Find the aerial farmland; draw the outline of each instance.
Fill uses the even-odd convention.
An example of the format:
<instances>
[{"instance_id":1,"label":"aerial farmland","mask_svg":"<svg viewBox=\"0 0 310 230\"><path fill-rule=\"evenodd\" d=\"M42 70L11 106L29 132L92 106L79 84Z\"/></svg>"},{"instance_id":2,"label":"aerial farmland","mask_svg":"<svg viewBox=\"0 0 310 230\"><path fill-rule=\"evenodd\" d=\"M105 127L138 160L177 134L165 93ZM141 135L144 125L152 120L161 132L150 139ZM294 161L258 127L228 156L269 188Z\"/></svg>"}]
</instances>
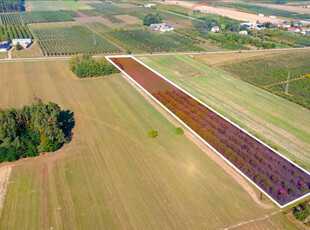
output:
<instances>
[{"instance_id":1,"label":"aerial farmland","mask_svg":"<svg viewBox=\"0 0 310 230\"><path fill-rule=\"evenodd\" d=\"M0 0L0 229L189 229L308 229L310 225L310 66L310 21L309 2L284 1L280 2L210 1L183 1L105 0L85 1L58 0L46 1L24 0Z\"/></svg>"}]
</instances>

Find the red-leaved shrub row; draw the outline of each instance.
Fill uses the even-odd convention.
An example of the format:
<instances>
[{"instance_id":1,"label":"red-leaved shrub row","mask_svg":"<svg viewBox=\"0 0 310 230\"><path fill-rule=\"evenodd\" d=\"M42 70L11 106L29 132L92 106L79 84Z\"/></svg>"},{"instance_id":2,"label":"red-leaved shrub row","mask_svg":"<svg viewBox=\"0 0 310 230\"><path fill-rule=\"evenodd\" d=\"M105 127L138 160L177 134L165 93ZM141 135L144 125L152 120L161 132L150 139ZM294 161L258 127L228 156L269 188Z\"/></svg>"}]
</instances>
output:
<instances>
[{"instance_id":1,"label":"red-leaved shrub row","mask_svg":"<svg viewBox=\"0 0 310 230\"><path fill-rule=\"evenodd\" d=\"M199 135L211 145L228 160L233 164L280 204L283 205L309 192L310 180L310 176L300 169L238 128L221 117L159 76L133 59L131 58L113 58L112 60L120 67L140 85L149 92L167 108Z\"/></svg>"}]
</instances>

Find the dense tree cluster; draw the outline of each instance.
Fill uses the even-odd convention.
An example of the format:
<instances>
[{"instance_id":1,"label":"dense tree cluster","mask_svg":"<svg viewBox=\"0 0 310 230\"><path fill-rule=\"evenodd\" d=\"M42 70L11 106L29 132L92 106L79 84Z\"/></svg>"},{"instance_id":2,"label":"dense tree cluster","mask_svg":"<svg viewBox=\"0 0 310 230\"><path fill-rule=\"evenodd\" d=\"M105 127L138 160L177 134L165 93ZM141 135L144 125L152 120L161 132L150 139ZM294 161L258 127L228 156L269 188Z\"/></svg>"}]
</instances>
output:
<instances>
[{"instance_id":1,"label":"dense tree cluster","mask_svg":"<svg viewBox=\"0 0 310 230\"><path fill-rule=\"evenodd\" d=\"M20 158L37 156L40 152L52 152L58 150L64 143L70 139L71 133L74 123L73 114L68 111L62 111L57 104L50 102L47 104L43 104L41 100L37 99L31 105L22 107L21 109L12 109L0 110L0 162L7 161L14 161Z\"/></svg>"},{"instance_id":2,"label":"dense tree cluster","mask_svg":"<svg viewBox=\"0 0 310 230\"><path fill-rule=\"evenodd\" d=\"M160 23L162 22L162 18L161 17L158 13L154 14L150 14L152 13L148 14L144 17L143 21L143 25L150 26L152 24Z\"/></svg>"},{"instance_id":3,"label":"dense tree cluster","mask_svg":"<svg viewBox=\"0 0 310 230\"><path fill-rule=\"evenodd\" d=\"M120 71L111 64L104 58L102 58L98 60L92 59L89 54L84 54L82 55L77 55L73 56L70 60L70 70L74 73L80 78L94 77L108 75L119 72Z\"/></svg>"},{"instance_id":4,"label":"dense tree cluster","mask_svg":"<svg viewBox=\"0 0 310 230\"><path fill-rule=\"evenodd\" d=\"M152 94L178 117L216 149L226 158L281 204L283 204L309 192L310 180L308 175L278 155L274 153L269 149L252 138L242 131L220 117L190 97L178 90L163 91L159 91Z\"/></svg>"},{"instance_id":5,"label":"dense tree cluster","mask_svg":"<svg viewBox=\"0 0 310 230\"><path fill-rule=\"evenodd\" d=\"M0 0L0 13L6 12L23 11L24 11L24 0Z\"/></svg>"}]
</instances>

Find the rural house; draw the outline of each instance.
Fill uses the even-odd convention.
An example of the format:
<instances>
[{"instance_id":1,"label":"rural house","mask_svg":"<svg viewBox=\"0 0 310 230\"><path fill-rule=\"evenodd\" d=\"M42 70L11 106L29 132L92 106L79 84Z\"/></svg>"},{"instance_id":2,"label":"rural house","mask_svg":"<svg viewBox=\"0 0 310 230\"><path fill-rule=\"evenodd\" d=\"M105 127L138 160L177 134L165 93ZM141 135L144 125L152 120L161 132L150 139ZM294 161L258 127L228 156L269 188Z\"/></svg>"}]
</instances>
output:
<instances>
[{"instance_id":1,"label":"rural house","mask_svg":"<svg viewBox=\"0 0 310 230\"><path fill-rule=\"evenodd\" d=\"M213 26L211 30L211 32L217 33L217 31L218 33L220 29L219 26Z\"/></svg>"},{"instance_id":2,"label":"rural house","mask_svg":"<svg viewBox=\"0 0 310 230\"><path fill-rule=\"evenodd\" d=\"M4 42L0 43L0 52L5 52L9 50L10 48L10 44L7 42Z\"/></svg>"},{"instance_id":3,"label":"rural house","mask_svg":"<svg viewBox=\"0 0 310 230\"><path fill-rule=\"evenodd\" d=\"M32 42L32 39L30 38L27 38L23 39L13 39L12 42L13 45L18 45L22 46L25 50Z\"/></svg>"},{"instance_id":4,"label":"rural house","mask_svg":"<svg viewBox=\"0 0 310 230\"><path fill-rule=\"evenodd\" d=\"M156 24L151 24L150 27L152 30L157 31L165 32L168 31L173 31L174 29L173 27L165 23L158 23Z\"/></svg>"},{"instance_id":5,"label":"rural house","mask_svg":"<svg viewBox=\"0 0 310 230\"><path fill-rule=\"evenodd\" d=\"M288 32L292 32L297 33L301 32L301 30L299 28L295 27L289 27L288 30Z\"/></svg>"}]
</instances>

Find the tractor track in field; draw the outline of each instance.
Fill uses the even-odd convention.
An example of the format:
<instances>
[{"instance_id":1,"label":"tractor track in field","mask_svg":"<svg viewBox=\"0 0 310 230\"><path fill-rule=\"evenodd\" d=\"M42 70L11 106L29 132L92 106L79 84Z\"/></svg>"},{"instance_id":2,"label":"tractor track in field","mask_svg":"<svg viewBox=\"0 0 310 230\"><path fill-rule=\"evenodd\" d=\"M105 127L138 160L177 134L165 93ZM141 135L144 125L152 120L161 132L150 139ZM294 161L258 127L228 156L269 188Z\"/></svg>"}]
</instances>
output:
<instances>
[{"instance_id":1,"label":"tractor track in field","mask_svg":"<svg viewBox=\"0 0 310 230\"><path fill-rule=\"evenodd\" d=\"M237 224L223 229L223 230L227 230L236 228L244 225L258 221L260 221L268 218L282 211L280 210L273 212L270 214L268 214L258 218L249 220L248 221L244 221Z\"/></svg>"}]
</instances>

